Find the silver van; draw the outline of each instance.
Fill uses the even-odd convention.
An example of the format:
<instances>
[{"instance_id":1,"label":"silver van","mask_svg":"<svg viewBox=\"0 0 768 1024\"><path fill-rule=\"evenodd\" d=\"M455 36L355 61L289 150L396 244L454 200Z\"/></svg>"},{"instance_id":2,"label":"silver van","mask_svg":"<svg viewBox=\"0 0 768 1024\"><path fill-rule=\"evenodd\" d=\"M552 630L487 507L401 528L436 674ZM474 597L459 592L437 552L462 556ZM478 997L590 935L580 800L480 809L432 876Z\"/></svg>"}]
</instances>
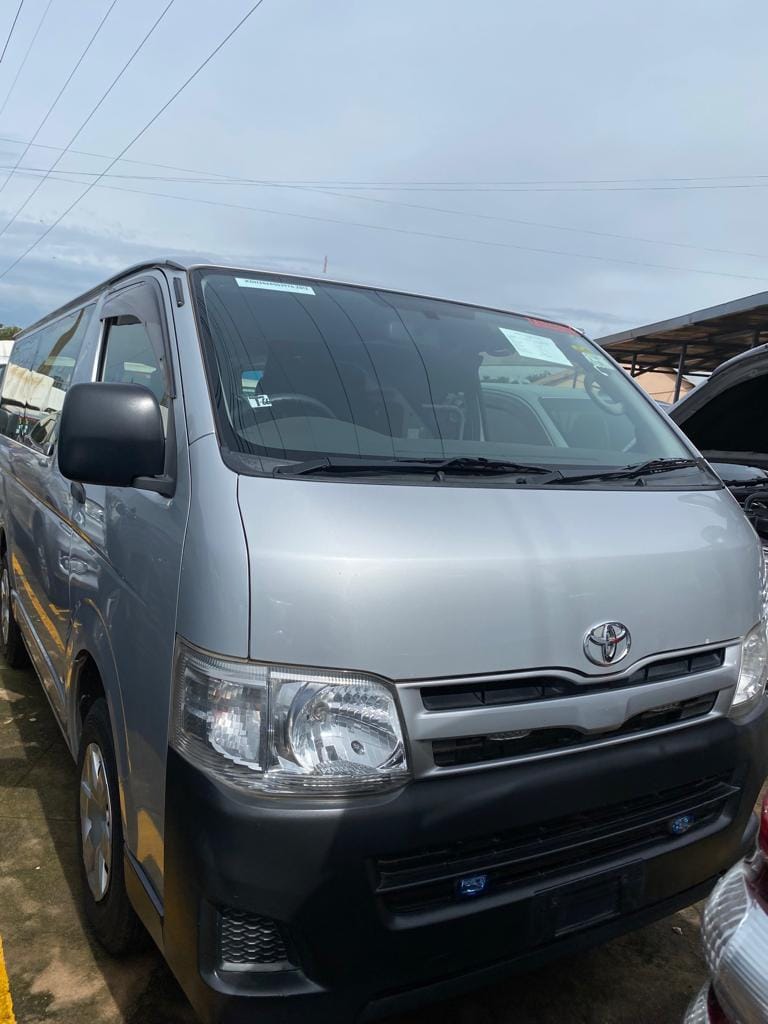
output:
<instances>
[{"instance_id":1,"label":"silver van","mask_svg":"<svg viewBox=\"0 0 768 1024\"><path fill-rule=\"evenodd\" d=\"M14 346L0 398L1 647L14 666L29 653L79 770L79 833L85 910L96 935L115 954L131 950L148 930L204 1021L333 1022L376 1019L613 937L699 899L755 841L754 802L767 768L765 571L757 538L731 494L683 435L600 349L568 326L537 318L391 291L241 269L165 261L131 268L25 330Z\"/></svg>"}]
</instances>

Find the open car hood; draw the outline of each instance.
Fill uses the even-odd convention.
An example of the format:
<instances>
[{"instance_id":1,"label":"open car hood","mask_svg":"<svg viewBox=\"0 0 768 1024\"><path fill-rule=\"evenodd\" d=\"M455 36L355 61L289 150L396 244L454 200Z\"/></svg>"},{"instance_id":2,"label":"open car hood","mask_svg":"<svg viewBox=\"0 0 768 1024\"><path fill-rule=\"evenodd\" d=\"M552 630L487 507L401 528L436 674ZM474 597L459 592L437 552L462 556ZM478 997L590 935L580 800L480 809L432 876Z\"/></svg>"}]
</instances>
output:
<instances>
[{"instance_id":1,"label":"open car hood","mask_svg":"<svg viewBox=\"0 0 768 1024\"><path fill-rule=\"evenodd\" d=\"M768 419L765 415L765 398L768 391L768 345L740 355L717 368L707 382L698 386L667 413L680 427L710 462L755 467L757 476L768 470Z\"/></svg>"}]
</instances>

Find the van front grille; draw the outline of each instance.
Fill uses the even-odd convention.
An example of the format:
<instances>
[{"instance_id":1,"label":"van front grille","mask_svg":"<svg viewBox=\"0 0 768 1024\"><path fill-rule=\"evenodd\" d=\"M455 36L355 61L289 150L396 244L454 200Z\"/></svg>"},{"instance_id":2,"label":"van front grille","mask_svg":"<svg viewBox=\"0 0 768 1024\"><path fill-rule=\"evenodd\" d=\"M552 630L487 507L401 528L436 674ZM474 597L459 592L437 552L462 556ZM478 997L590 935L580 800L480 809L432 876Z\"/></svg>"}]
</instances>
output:
<instances>
[{"instance_id":1,"label":"van front grille","mask_svg":"<svg viewBox=\"0 0 768 1024\"><path fill-rule=\"evenodd\" d=\"M555 677L522 676L499 682L422 687L421 696L424 707L430 711L446 711L563 698L598 692L605 689L606 683L604 679L581 682ZM680 679L703 672L720 668L724 663L725 649L721 648L660 659L611 684L613 689Z\"/></svg>"},{"instance_id":2,"label":"van front grille","mask_svg":"<svg viewBox=\"0 0 768 1024\"><path fill-rule=\"evenodd\" d=\"M708 715L715 704L717 692L654 707L634 716L617 729L586 733L573 728L546 728L529 731L514 731L445 739L433 741L432 748L435 765L440 768L463 766L529 755L560 751L680 723Z\"/></svg>"},{"instance_id":3,"label":"van front grille","mask_svg":"<svg viewBox=\"0 0 768 1024\"><path fill-rule=\"evenodd\" d=\"M607 858L631 853L664 839L673 843L682 820L687 836L720 819L731 797L739 791L724 777L710 777L694 783L648 794L631 800L485 836L380 859L375 862L376 892L387 909L394 913L412 913L465 900L459 893L459 879L484 874L487 879L484 891L488 896L578 867L586 868Z\"/></svg>"}]
</instances>

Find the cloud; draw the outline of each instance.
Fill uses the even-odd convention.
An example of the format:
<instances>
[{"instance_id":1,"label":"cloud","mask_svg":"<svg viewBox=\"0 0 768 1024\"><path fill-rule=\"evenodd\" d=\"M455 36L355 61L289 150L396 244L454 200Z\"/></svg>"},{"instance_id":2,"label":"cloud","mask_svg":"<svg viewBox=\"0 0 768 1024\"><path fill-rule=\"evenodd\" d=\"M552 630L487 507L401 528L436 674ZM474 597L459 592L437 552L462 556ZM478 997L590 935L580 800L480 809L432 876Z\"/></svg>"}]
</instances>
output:
<instances>
[{"instance_id":1,"label":"cloud","mask_svg":"<svg viewBox=\"0 0 768 1024\"><path fill-rule=\"evenodd\" d=\"M129 152L129 158L285 183L300 180L362 181L555 182L625 179L671 179L656 191L407 192L365 190L364 195L456 210L438 213L269 187L146 182L134 185L183 198L137 196L95 188L38 247L0 283L0 320L28 322L129 264L160 255L206 251L249 265L318 275L327 255L329 276L556 316L598 335L685 312L759 290L768 267L768 205L759 182L735 179L736 189L685 189L683 177L754 174L768 159L768 139L761 129L768 73L761 33L742 31L763 16L761 0L702 1L693 20L687 7L654 0L584 0L576 5L557 0L522 7L497 0L476 0L470 18L459 0L392 0L384 13L378 5L292 0L292 4L265 4ZM244 0L217 0L214 23L206 0L191 0L174 10L76 142L74 148L115 155L150 118L246 8ZM54 8L4 114L3 135L29 139L80 52L101 6L95 0L80 0L76 17ZM109 17L101 47L92 50L40 135L40 143L65 146L156 14L154 0L135 0ZM0 272L65 209L83 187L47 182L0 244ZM18 175L0 193L0 205L8 218L30 192L33 181ZM106 160L68 154L61 166L99 172ZM125 162L114 169L126 174L163 175L160 168ZM24 164L48 167L56 151L34 148ZM20 148L1 143L0 163L15 162ZM196 195L210 202L258 207L262 212L190 202ZM351 226L343 221L364 222L414 234ZM504 242L520 249L484 246L470 239ZM463 217L476 212L499 220Z\"/></svg>"}]
</instances>

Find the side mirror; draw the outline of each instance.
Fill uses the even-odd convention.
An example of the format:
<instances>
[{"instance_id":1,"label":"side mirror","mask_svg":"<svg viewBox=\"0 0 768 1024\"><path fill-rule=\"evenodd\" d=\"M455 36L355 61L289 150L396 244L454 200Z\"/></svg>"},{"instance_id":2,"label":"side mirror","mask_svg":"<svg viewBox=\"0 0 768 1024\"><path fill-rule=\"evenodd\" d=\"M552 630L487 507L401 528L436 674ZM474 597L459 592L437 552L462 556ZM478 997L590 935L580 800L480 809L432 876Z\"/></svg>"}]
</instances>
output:
<instances>
[{"instance_id":1,"label":"side mirror","mask_svg":"<svg viewBox=\"0 0 768 1024\"><path fill-rule=\"evenodd\" d=\"M744 511L755 530L763 542L768 541L768 496L764 493L757 492L750 495L746 500L744 506Z\"/></svg>"},{"instance_id":2,"label":"side mirror","mask_svg":"<svg viewBox=\"0 0 768 1024\"><path fill-rule=\"evenodd\" d=\"M141 385L112 383L85 383L72 386L67 392L62 409L58 443L58 465L63 476L75 482L124 487L133 486L166 493L170 481L163 476L165 461L165 439L161 411L157 399L149 389Z\"/></svg>"}]
</instances>

